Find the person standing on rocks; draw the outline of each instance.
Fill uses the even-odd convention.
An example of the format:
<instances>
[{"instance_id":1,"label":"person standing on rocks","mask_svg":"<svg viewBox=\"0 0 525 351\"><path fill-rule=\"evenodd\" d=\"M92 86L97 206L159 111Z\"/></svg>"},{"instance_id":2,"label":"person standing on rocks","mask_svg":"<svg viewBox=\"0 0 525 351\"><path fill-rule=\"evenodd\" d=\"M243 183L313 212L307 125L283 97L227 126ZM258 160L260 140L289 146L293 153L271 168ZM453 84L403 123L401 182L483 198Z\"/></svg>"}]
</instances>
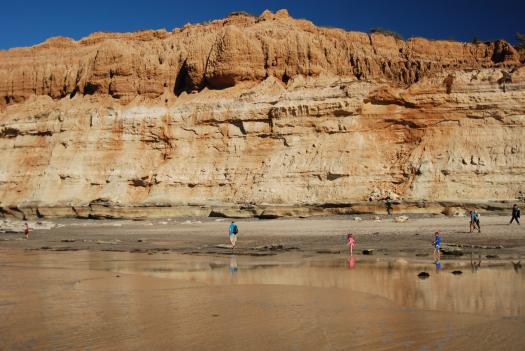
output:
<instances>
[{"instance_id":1,"label":"person standing on rocks","mask_svg":"<svg viewBox=\"0 0 525 351\"><path fill-rule=\"evenodd\" d=\"M512 210L512 217L510 222L509 225L515 220L519 226L520 223L519 221L520 215L520 210L516 203L515 205L514 203Z\"/></svg>"},{"instance_id":2,"label":"person standing on rocks","mask_svg":"<svg viewBox=\"0 0 525 351\"><path fill-rule=\"evenodd\" d=\"M232 221L229 227L229 238L232 245L232 248L235 248L237 239L238 229L238 228L234 221Z\"/></svg>"}]
</instances>

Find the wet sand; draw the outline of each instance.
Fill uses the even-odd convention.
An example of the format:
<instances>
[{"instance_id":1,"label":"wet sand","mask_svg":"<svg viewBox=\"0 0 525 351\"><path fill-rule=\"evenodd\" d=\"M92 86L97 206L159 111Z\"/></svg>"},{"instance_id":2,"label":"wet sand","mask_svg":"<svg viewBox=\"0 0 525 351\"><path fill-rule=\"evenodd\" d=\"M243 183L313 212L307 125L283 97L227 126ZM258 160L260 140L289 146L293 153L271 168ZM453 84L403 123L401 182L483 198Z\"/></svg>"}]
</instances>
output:
<instances>
[{"instance_id":1,"label":"wet sand","mask_svg":"<svg viewBox=\"0 0 525 351\"><path fill-rule=\"evenodd\" d=\"M415 266L399 263L389 267L372 262L358 260L352 269L348 269L347 262L325 256L307 260L290 254L277 262L266 257L197 257L172 253L164 256L106 252L26 252L1 250L0 254L2 287L0 291L0 345L6 350L69 350L73 349L110 350L174 349L181 350L221 349L244 350L336 350L359 349L384 350L393 349L466 350L521 350L524 343L525 310L524 305L525 278L524 273L495 268L489 268L456 276L445 270L436 272L429 266ZM420 268L431 271L430 278L423 280L416 277Z\"/></svg>"},{"instance_id":2,"label":"wet sand","mask_svg":"<svg viewBox=\"0 0 525 351\"><path fill-rule=\"evenodd\" d=\"M31 232L30 240L20 240L21 233L0 234L0 350L25 350L161 350L166 349L189 350L217 349L292 350L421 350L522 350L525 343L525 272L520 269L514 270L510 261L522 258L525 241L522 227L505 225L506 217L483 217L481 234L465 233L465 218L417 218L405 223L377 222L363 217L363 222L345 218L292 219L264 221L239 220L240 236L239 247L234 250L215 246L228 242L224 232L229 222L202 219L144 221L58 221L65 226ZM439 271L432 259L430 241L437 225L444 232L443 241L463 245L464 256L444 256ZM344 246L343 235L349 228L356 234L359 248L375 249L372 256L358 254L350 260ZM483 258L480 269L470 266L470 251ZM430 277L423 280L416 276L421 271L430 272Z\"/></svg>"}]
</instances>

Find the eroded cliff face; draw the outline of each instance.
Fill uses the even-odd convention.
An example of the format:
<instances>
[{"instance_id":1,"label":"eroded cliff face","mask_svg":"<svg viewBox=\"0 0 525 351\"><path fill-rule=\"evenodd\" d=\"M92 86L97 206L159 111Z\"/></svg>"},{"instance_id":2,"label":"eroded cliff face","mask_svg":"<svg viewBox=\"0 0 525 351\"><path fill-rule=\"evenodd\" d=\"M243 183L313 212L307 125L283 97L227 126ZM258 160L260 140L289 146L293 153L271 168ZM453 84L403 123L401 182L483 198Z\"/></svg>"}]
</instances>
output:
<instances>
[{"instance_id":1,"label":"eroded cliff face","mask_svg":"<svg viewBox=\"0 0 525 351\"><path fill-rule=\"evenodd\" d=\"M387 196L398 200L405 209L432 211L472 202L488 207L499 201L515 201L525 194L525 67L520 61L520 53L504 41L476 44L416 39L404 41L380 34L365 34L317 27L308 21L291 19L284 10L275 14L265 11L259 18L240 14L201 25L189 26L169 32L153 31L125 34L97 33L78 41L56 37L36 46L0 52L0 204L4 212L32 215L125 216L189 214L262 215L365 212L377 210Z\"/></svg>"}]
</instances>

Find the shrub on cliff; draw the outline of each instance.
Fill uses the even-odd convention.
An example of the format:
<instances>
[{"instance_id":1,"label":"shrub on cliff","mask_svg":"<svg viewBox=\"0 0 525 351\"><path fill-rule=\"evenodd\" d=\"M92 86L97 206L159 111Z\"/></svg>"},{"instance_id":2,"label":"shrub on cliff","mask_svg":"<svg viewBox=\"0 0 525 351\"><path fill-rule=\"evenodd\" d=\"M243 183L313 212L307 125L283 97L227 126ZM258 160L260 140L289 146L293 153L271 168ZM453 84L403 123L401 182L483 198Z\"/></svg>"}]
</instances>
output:
<instances>
[{"instance_id":1,"label":"shrub on cliff","mask_svg":"<svg viewBox=\"0 0 525 351\"><path fill-rule=\"evenodd\" d=\"M471 42L473 44L477 45L482 43L482 42L479 37L477 37L477 36L473 38Z\"/></svg>"},{"instance_id":2,"label":"shrub on cliff","mask_svg":"<svg viewBox=\"0 0 525 351\"><path fill-rule=\"evenodd\" d=\"M518 41L517 48L521 50L521 49L525 49L525 35L522 34L518 32L515 35L516 40Z\"/></svg>"},{"instance_id":3,"label":"shrub on cliff","mask_svg":"<svg viewBox=\"0 0 525 351\"><path fill-rule=\"evenodd\" d=\"M394 31L385 29L384 28L376 27L378 28L373 28L369 30L369 33L379 33L384 35L391 36L399 40L404 40L404 38L398 33Z\"/></svg>"},{"instance_id":4,"label":"shrub on cliff","mask_svg":"<svg viewBox=\"0 0 525 351\"><path fill-rule=\"evenodd\" d=\"M247 12L243 11L233 11L235 12L230 12L227 17L238 16L256 17L256 16Z\"/></svg>"}]
</instances>

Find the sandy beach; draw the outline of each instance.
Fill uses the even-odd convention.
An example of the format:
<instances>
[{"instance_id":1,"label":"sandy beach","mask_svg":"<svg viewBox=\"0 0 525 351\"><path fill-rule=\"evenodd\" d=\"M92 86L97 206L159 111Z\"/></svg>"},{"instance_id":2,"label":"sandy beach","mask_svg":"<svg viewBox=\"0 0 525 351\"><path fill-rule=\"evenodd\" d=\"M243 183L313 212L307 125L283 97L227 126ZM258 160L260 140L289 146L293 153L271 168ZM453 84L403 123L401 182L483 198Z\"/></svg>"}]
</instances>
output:
<instances>
[{"instance_id":1,"label":"sandy beach","mask_svg":"<svg viewBox=\"0 0 525 351\"><path fill-rule=\"evenodd\" d=\"M521 349L525 319L525 274L511 264L523 258L525 243L523 226L507 225L507 217L482 217L482 233L469 233L465 217L421 216L398 224L388 217L363 216L360 221L352 217L236 221L240 230L238 246L234 251L227 246L228 219L191 218L138 221L111 221L63 220L29 224L34 227L49 227L32 231L27 241L21 233L0 233L0 343L2 349L105 350L177 349L182 350L222 349L243 350L356 350L365 348L376 350L403 349L410 350ZM443 241L453 254L443 255L439 268L432 258L432 234L437 228L443 233ZM354 233L358 243L355 256L349 258L343 235L350 231ZM482 262L479 268L471 266L471 257ZM417 277L422 270L431 274L426 280ZM362 254L364 249L373 251L371 256Z\"/></svg>"},{"instance_id":2,"label":"sandy beach","mask_svg":"<svg viewBox=\"0 0 525 351\"><path fill-rule=\"evenodd\" d=\"M425 215L411 216L406 222L397 223L394 217L365 215L359 216L316 217L305 219L290 218L271 220L243 219L235 220L240 230L238 244L235 250L236 255L274 255L290 251L311 254L347 254L344 237L346 233L353 233L357 241L356 252L359 256L363 249L373 250L373 257L401 257L410 261L431 258L434 231L440 231L444 248L452 251L449 256L458 259L469 259L471 252L485 260L519 260L525 253L525 227L516 224L508 225L509 218L502 216L484 216L481 220L481 232L469 233L468 218ZM228 246L228 226L231 219L197 218L173 218L140 221L122 220L78 220L66 219L54 221L28 222L33 229L28 240L23 239L22 230L23 222L9 222L18 232L0 234L0 247L12 249L66 251L84 250L101 251L143 252L147 253L172 252L191 254L229 254L233 252ZM37 229L46 226L51 229Z\"/></svg>"}]
</instances>

